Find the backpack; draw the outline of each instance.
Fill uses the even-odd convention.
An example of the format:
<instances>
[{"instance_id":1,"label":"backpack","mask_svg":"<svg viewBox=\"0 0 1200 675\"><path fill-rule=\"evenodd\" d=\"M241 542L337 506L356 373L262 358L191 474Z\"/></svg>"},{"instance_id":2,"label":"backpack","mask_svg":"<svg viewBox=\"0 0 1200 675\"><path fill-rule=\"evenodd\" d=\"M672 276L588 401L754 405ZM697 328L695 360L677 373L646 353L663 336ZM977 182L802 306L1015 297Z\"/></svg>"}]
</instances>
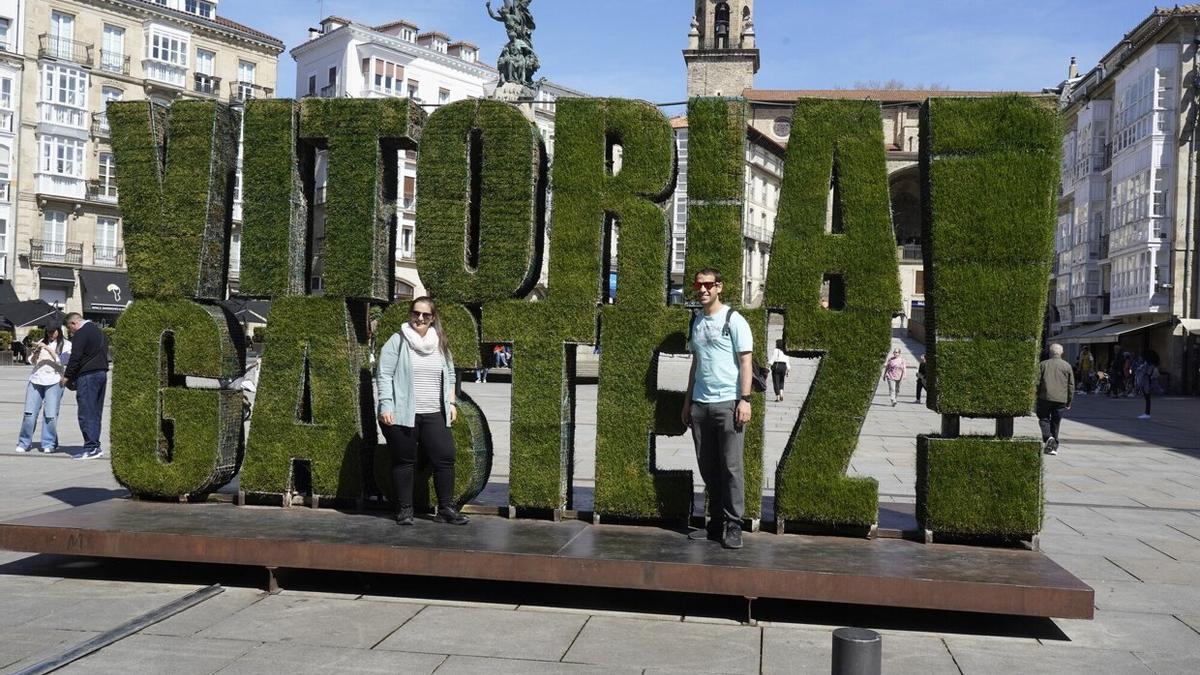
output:
<instances>
[{"instance_id":1,"label":"backpack","mask_svg":"<svg viewBox=\"0 0 1200 675\"><path fill-rule=\"evenodd\" d=\"M767 388L766 378L770 371L757 360L752 360L751 379L752 390L756 392L765 392ZM701 318L698 309L692 313L689 326L688 339L689 345L693 340L694 330L697 320ZM722 337L730 336L730 319L737 312L729 307L722 330ZM733 357L740 373L740 363L738 353L734 352Z\"/></svg>"}]
</instances>

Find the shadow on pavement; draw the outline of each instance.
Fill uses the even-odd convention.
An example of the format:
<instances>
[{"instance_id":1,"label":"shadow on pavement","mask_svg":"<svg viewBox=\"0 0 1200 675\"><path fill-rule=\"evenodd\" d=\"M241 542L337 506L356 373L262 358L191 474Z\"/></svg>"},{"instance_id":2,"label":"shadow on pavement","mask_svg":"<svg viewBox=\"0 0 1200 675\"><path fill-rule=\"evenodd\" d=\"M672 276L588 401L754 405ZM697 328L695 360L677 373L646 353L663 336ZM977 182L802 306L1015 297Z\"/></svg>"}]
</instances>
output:
<instances>
[{"instance_id":1,"label":"shadow on pavement","mask_svg":"<svg viewBox=\"0 0 1200 675\"><path fill-rule=\"evenodd\" d=\"M129 495L126 489L113 489L90 487L72 487L49 491L43 494L54 498L70 506L81 506L115 498L122 498Z\"/></svg>"}]
</instances>

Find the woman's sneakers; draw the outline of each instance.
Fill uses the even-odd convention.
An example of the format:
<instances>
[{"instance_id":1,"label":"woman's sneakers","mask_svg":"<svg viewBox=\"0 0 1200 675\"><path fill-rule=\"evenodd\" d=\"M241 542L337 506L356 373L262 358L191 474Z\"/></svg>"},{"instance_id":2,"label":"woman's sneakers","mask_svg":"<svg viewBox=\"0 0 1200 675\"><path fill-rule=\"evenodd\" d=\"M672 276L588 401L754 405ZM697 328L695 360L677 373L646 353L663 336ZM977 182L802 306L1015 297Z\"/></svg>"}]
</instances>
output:
<instances>
[{"instance_id":1,"label":"woman's sneakers","mask_svg":"<svg viewBox=\"0 0 1200 675\"><path fill-rule=\"evenodd\" d=\"M26 448L19 445L15 447L14 452L19 453L26 453L30 452L30 448Z\"/></svg>"},{"instance_id":2,"label":"woman's sneakers","mask_svg":"<svg viewBox=\"0 0 1200 675\"><path fill-rule=\"evenodd\" d=\"M465 525L469 523L469 519L451 507L439 507L433 518L434 522L456 525Z\"/></svg>"},{"instance_id":3,"label":"woman's sneakers","mask_svg":"<svg viewBox=\"0 0 1200 675\"><path fill-rule=\"evenodd\" d=\"M401 526L414 526L414 512L412 507L401 507L395 517L396 523Z\"/></svg>"}]
</instances>

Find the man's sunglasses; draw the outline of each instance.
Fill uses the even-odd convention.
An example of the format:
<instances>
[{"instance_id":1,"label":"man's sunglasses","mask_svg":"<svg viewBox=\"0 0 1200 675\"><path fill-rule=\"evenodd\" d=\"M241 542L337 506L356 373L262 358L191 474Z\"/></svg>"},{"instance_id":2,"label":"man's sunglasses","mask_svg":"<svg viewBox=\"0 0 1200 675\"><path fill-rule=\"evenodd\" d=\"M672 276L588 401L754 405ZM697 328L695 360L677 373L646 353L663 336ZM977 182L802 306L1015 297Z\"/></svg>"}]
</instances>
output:
<instances>
[{"instance_id":1,"label":"man's sunglasses","mask_svg":"<svg viewBox=\"0 0 1200 675\"><path fill-rule=\"evenodd\" d=\"M701 289L708 290L712 290L714 286L721 284L721 282L713 281L695 281L692 286L694 291L700 291Z\"/></svg>"},{"instance_id":2,"label":"man's sunglasses","mask_svg":"<svg viewBox=\"0 0 1200 675\"><path fill-rule=\"evenodd\" d=\"M421 312L413 310L414 311L410 311L410 318L417 320L432 321L435 315L431 313Z\"/></svg>"}]
</instances>

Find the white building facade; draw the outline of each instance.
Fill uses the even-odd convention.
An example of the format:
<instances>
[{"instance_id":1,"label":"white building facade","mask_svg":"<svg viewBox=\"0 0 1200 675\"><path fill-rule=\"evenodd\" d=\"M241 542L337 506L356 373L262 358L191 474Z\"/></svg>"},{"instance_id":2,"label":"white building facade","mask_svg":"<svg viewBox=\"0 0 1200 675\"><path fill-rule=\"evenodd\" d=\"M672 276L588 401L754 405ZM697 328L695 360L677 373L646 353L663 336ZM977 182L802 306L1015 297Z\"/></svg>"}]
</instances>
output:
<instances>
[{"instance_id":1,"label":"white building facade","mask_svg":"<svg viewBox=\"0 0 1200 675\"><path fill-rule=\"evenodd\" d=\"M499 77L497 70L481 61L477 45L454 39L438 31L423 31L416 25L403 19L374 27L339 17L328 17L311 33L307 42L291 50L297 64L297 95L302 96L367 98L382 97L412 98L431 113L438 106L466 99L487 97L496 89ZM415 257L417 151L400 151L394 298L416 298L427 292L417 273ZM581 96L579 92L544 81L531 108L548 153L554 153L554 101L560 96ZM324 158L319 152L315 171L317 188L314 231L317 238L310 285L315 292L321 288L321 240L323 213Z\"/></svg>"},{"instance_id":2,"label":"white building facade","mask_svg":"<svg viewBox=\"0 0 1200 675\"><path fill-rule=\"evenodd\" d=\"M1093 70L1080 77L1073 68L1060 90L1066 127L1063 141L1062 194L1059 200L1051 339L1068 345L1070 358L1087 346L1101 369L1125 353L1156 356L1168 391L1200 394L1200 315L1197 302L1196 163L1197 141L1193 105L1197 92L1197 45L1193 22L1200 18L1200 6L1189 5L1156 10L1109 52Z\"/></svg>"},{"instance_id":3,"label":"white building facade","mask_svg":"<svg viewBox=\"0 0 1200 675\"><path fill-rule=\"evenodd\" d=\"M21 29L25 20L24 14L27 0L0 0L0 303L14 301L17 296L12 285L17 252L15 229L14 189L20 169L20 151L19 147L21 122L21 84L24 64L21 55L25 48L24 33Z\"/></svg>"}]
</instances>

